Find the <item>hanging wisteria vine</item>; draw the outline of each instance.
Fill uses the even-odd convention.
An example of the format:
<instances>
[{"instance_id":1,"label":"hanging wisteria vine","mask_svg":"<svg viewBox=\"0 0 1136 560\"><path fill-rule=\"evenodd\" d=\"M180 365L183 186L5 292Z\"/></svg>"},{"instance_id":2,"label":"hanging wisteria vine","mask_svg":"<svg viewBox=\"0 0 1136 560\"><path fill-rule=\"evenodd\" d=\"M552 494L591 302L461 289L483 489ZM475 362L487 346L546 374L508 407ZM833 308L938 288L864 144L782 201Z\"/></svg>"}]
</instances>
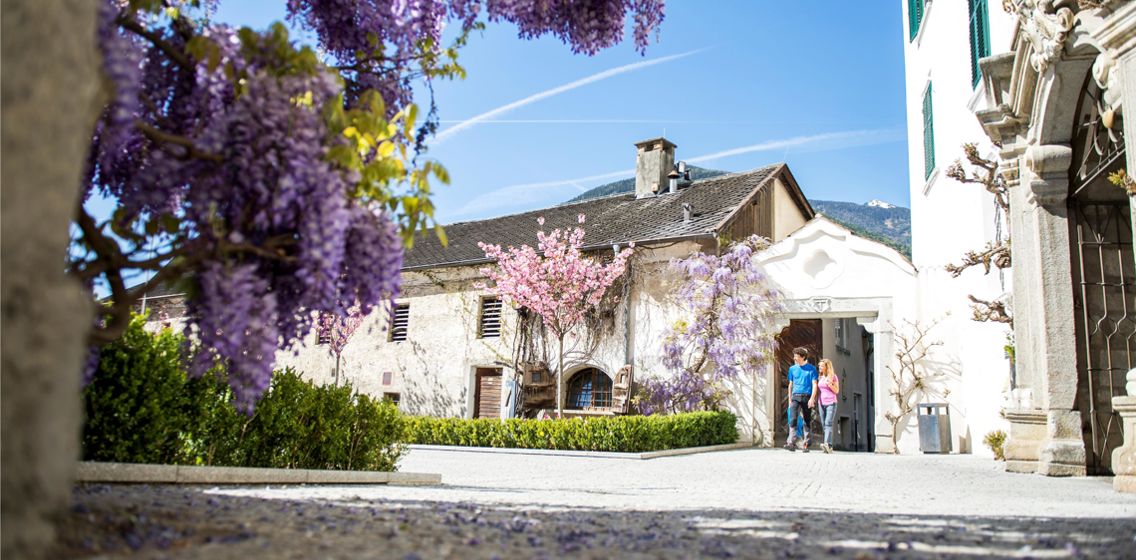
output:
<instances>
[{"instance_id":1,"label":"hanging wisteria vine","mask_svg":"<svg viewBox=\"0 0 1136 560\"><path fill-rule=\"evenodd\" d=\"M320 51L295 43L281 22L263 31L236 29L211 21L216 2L193 0L101 0L98 36L108 94L106 105L94 129L82 202L100 197L114 203L113 217L99 221L81 202L77 207L70 272L86 283L106 286L112 302L91 337L94 345L115 339L125 330L133 301L162 283L185 282L190 295L188 327L201 347L191 364L198 375L221 363L227 367L239 408L250 410L269 383L276 349L289 347L312 329L317 312L345 317L354 305L364 313L397 295L404 244L433 224L431 182L449 182L443 167L423 154L437 121L433 109L422 120L412 98L415 81L461 77L465 72L457 62L458 49L487 21L512 22L526 39L551 33L576 52L590 54L622 41L625 17L632 16L635 43L641 51L662 20L663 0L614 0L597 2L486 0L286 0L290 22L315 34ZM452 45L442 46L443 28L451 21L460 26ZM141 272L148 279L132 287L127 284Z\"/></svg>"}]
</instances>

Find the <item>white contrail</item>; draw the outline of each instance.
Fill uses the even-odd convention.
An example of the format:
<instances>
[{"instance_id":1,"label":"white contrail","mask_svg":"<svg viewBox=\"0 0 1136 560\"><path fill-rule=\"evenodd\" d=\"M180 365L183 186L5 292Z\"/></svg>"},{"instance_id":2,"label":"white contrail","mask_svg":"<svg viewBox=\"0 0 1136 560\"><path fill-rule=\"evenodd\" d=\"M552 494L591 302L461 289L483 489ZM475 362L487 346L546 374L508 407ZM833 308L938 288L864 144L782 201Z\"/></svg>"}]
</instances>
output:
<instances>
[{"instance_id":1,"label":"white contrail","mask_svg":"<svg viewBox=\"0 0 1136 560\"><path fill-rule=\"evenodd\" d=\"M721 151L684 159L689 163L696 163L743 154L822 143L828 141L854 141L852 142L844 142L837 146L841 148L856 145L876 143L880 141L892 141L896 131L887 129L875 129L837 132L795 137L787 139L775 140Z\"/></svg>"},{"instance_id":2,"label":"white contrail","mask_svg":"<svg viewBox=\"0 0 1136 560\"><path fill-rule=\"evenodd\" d=\"M705 49L699 49L682 53L629 64L609 69L566 84L555 87L493 109L470 118L440 132L431 144L437 145L456 134L477 124L530 104L592 83L637 70L687 57L700 52Z\"/></svg>"},{"instance_id":3,"label":"white contrail","mask_svg":"<svg viewBox=\"0 0 1136 560\"><path fill-rule=\"evenodd\" d=\"M723 125L748 124L757 124L756 122L746 123L738 121L706 121L662 119L600 119L483 119L477 122L481 124L719 124ZM467 120L449 120L443 119L438 122L445 124L462 123Z\"/></svg>"}]
</instances>

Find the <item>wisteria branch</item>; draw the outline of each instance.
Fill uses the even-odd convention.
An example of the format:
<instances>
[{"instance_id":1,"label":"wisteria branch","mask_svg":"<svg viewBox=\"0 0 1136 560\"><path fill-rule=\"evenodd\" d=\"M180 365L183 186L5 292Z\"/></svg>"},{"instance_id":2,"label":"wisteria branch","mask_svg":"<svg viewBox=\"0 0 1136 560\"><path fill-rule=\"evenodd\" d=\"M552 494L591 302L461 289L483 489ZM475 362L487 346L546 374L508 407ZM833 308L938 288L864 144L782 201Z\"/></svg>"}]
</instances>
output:
<instances>
[{"instance_id":1,"label":"wisteria branch","mask_svg":"<svg viewBox=\"0 0 1136 560\"><path fill-rule=\"evenodd\" d=\"M993 322L1004 323L1013 326L1013 319L1005 302L997 301L990 301L979 299L972 295L967 297L972 303L973 320L981 322Z\"/></svg>"},{"instance_id":2,"label":"wisteria branch","mask_svg":"<svg viewBox=\"0 0 1136 560\"><path fill-rule=\"evenodd\" d=\"M983 251L968 251L959 264L948 264L945 268L952 276L957 278L968 268L979 265L983 266L985 274L989 274L993 266L999 269L1006 269L1010 267L1012 262L1010 249L1008 241L998 244L990 242Z\"/></svg>"}]
</instances>

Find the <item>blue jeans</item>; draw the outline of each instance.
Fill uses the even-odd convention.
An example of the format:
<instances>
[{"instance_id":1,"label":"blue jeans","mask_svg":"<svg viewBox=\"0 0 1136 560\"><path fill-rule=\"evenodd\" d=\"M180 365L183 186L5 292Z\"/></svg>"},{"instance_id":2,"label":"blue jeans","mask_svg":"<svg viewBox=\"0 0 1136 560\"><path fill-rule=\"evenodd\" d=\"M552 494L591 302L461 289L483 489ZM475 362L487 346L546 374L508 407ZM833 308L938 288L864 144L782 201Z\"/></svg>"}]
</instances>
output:
<instances>
[{"instance_id":1,"label":"blue jeans","mask_svg":"<svg viewBox=\"0 0 1136 560\"><path fill-rule=\"evenodd\" d=\"M821 416L824 432L824 443L830 446L832 445L833 429L833 425L836 409L836 402L828 405L820 405L821 411Z\"/></svg>"},{"instance_id":2,"label":"blue jeans","mask_svg":"<svg viewBox=\"0 0 1136 560\"><path fill-rule=\"evenodd\" d=\"M803 417L804 427L802 436L806 446L811 439L811 415L812 411L808 404L810 398L810 394L796 394L792 395L789 405L789 416L790 420L789 427L788 444L794 444L798 432L791 427L799 414Z\"/></svg>"}]
</instances>

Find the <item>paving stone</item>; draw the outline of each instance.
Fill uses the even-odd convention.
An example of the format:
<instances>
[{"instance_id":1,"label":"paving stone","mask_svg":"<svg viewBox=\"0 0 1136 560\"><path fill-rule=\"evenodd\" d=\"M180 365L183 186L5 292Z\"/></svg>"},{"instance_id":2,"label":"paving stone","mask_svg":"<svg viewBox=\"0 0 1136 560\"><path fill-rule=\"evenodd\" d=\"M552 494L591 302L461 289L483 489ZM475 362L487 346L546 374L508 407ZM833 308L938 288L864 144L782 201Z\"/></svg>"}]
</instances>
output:
<instances>
[{"instance_id":1,"label":"paving stone","mask_svg":"<svg viewBox=\"0 0 1136 560\"><path fill-rule=\"evenodd\" d=\"M59 557L228 558L573 558L927 558L947 556L1013 558L1131 558L1136 546L1136 497L1111 491L1111 478L1053 478L1005 473L1000 463L970 456L884 456L865 454L792 454L784 451L751 449L641 461L598 458L480 454L416 449L399 466L410 472L441 472L445 485L416 487L382 485L217 487L90 485L76 487L74 511L65 526Z\"/></svg>"}]
</instances>

